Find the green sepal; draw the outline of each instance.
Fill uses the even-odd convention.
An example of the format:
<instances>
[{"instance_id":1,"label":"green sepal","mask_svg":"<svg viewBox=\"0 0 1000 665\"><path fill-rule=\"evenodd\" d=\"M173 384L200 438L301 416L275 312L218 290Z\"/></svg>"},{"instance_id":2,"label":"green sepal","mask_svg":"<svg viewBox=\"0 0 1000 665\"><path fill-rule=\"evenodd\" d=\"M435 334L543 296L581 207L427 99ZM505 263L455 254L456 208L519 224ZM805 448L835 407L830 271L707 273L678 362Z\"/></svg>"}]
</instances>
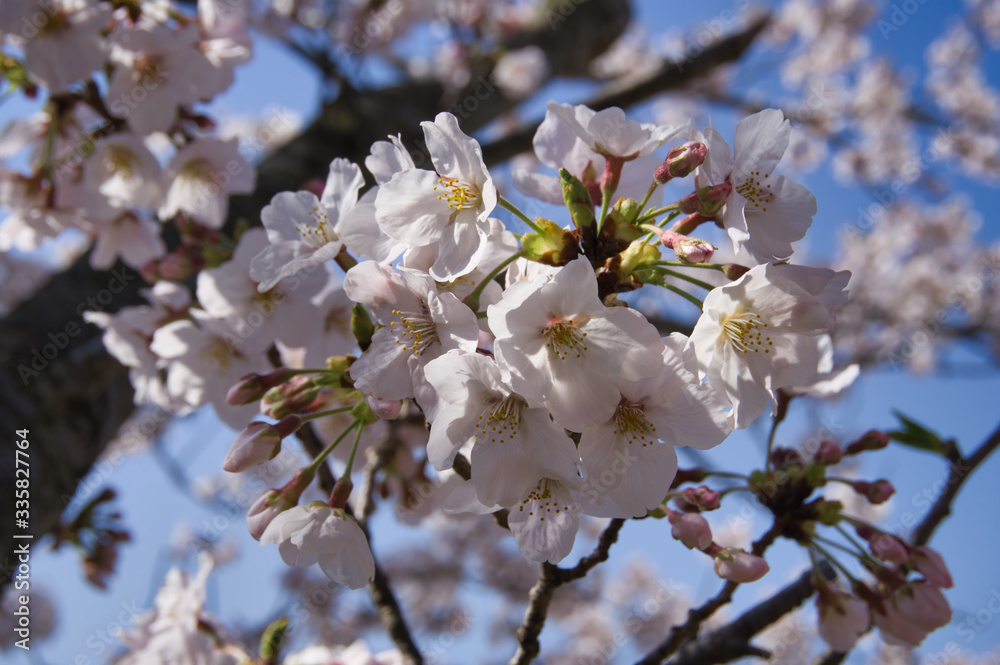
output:
<instances>
[{"instance_id":1,"label":"green sepal","mask_svg":"<svg viewBox=\"0 0 1000 665\"><path fill-rule=\"evenodd\" d=\"M374 325L365 307L361 303L357 303L352 307L350 323L352 332L362 352L367 350L371 344L372 336L374 332Z\"/></svg>"},{"instance_id":2,"label":"green sepal","mask_svg":"<svg viewBox=\"0 0 1000 665\"><path fill-rule=\"evenodd\" d=\"M535 233L527 234L522 237L522 251L526 259L547 265L558 266L565 265L579 256L580 252L578 243L572 232L562 228L552 221L536 216L535 221L542 233Z\"/></svg>"},{"instance_id":3,"label":"green sepal","mask_svg":"<svg viewBox=\"0 0 1000 665\"><path fill-rule=\"evenodd\" d=\"M564 202L569 211L576 228L583 228L593 226L595 219L594 210L595 206L588 191L581 181L563 167L559 170L560 184Z\"/></svg>"},{"instance_id":4,"label":"green sepal","mask_svg":"<svg viewBox=\"0 0 1000 665\"><path fill-rule=\"evenodd\" d=\"M288 631L289 621L287 617L281 617L270 624L266 627L261 637L259 653L264 665L276 665L279 661L280 652L285 643Z\"/></svg>"}]
</instances>

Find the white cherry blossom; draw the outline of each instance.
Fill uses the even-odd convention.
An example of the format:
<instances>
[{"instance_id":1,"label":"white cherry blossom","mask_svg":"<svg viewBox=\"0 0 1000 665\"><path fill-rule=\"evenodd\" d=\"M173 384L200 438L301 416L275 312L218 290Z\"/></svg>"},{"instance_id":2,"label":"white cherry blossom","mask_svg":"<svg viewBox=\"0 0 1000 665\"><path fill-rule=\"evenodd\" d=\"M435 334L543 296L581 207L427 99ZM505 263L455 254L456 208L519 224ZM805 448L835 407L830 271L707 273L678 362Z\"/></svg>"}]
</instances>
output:
<instances>
[{"instance_id":1,"label":"white cherry blossom","mask_svg":"<svg viewBox=\"0 0 1000 665\"><path fill-rule=\"evenodd\" d=\"M736 127L733 150L715 128L705 129L705 141L709 149L707 159L702 167L713 184L729 183L732 188L725 204L722 220L736 252L743 248L760 263L789 257L792 253L791 243L803 238L817 210L815 197L804 187L784 176L773 173L788 144L791 131L790 124L779 110L767 109L743 119Z\"/></svg>"},{"instance_id":2,"label":"white cherry blossom","mask_svg":"<svg viewBox=\"0 0 1000 665\"><path fill-rule=\"evenodd\" d=\"M240 155L237 140L224 141L203 139L192 142L180 149L167 165L166 178L170 183L165 202L159 211L160 217L166 220L181 212L190 215L200 222L212 228L220 229L225 221L229 195L251 193L256 183L256 170Z\"/></svg>"},{"instance_id":3,"label":"white cherry blossom","mask_svg":"<svg viewBox=\"0 0 1000 665\"><path fill-rule=\"evenodd\" d=\"M427 147L436 172L416 168L399 171L387 182L381 186L375 200L376 220L385 233L401 242L414 247L438 243L438 257L429 271L436 280L448 281L471 271L476 265L489 229L487 220L498 201L496 188L483 160L480 143L461 132L456 117L449 113L440 113L433 122L422 122Z\"/></svg>"},{"instance_id":4,"label":"white cherry blossom","mask_svg":"<svg viewBox=\"0 0 1000 665\"><path fill-rule=\"evenodd\" d=\"M817 336L827 332L835 320L835 312L846 299L845 287L850 277L850 272L781 264L767 264L754 267L736 282L714 289L705 299L703 312L692 333L689 343L697 359L700 375L708 377L709 384L727 396L734 408L731 417L734 428L743 428L762 413L769 399L776 404L776 390L784 386L805 384L814 379L820 367L821 349Z\"/></svg>"},{"instance_id":5,"label":"white cherry blossom","mask_svg":"<svg viewBox=\"0 0 1000 665\"><path fill-rule=\"evenodd\" d=\"M342 510L332 508L320 502L313 502L304 506L300 505L280 513L271 520L260 539L261 546L269 543L277 544L283 561L289 566L306 567L318 564L325 575L333 581L353 589L362 588L375 577L375 564L365 535L358 524Z\"/></svg>"},{"instance_id":6,"label":"white cherry blossom","mask_svg":"<svg viewBox=\"0 0 1000 665\"><path fill-rule=\"evenodd\" d=\"M489 327L496 337L495 352L501 368L509 373L512 388L534 406L547 406L559 424L573 431L610 419L620 400L614 376L634 380L655 374L662 365L662 342L655 328L638 312L624 307L605 307L599 300L595 273L585 257L571 262L550 279L543 275L510 285L500 302L488 308Z\"/></svg>"},{"instance_id":7,"label":"white cherry blossom","mask_svg":"<svg viewBox=\"0 0 1000 665\"><path fill-rule=\"evenodd\" d=\"M260 214L270 244L254 258L250 268L250 276L260 282L258 289L263 292L271 288L283 278L299 271L312 269L336 257L344 245L338 234L339 221L356 207L359 190L364 186L364 180L358 166L344 159L335 159L331 164L327 181L321 199L307 191L278 193Z\"/></svg>"}]
</instances>

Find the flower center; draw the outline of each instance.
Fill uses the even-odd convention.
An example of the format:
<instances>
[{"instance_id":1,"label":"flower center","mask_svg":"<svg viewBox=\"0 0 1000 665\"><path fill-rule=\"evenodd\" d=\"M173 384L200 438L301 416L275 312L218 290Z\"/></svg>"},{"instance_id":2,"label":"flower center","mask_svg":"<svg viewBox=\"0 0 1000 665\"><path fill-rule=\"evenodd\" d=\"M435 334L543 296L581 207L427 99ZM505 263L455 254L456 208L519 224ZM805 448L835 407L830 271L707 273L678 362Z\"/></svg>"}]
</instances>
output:
<instances>
[{"instance_id":1,"label":"flower center","mask_svg":"<svg viewBox=\"0 0 1000 665\"><path fill-rule=\"evenodd\" d=\"M570 357L580 358L588 348L585 342L586 332L582 332L573 320L569 319L565 321L557 321L549 325L542 334L546 339L545 346L561 360L565 360Z\"/></svg>"},{"instance_id":2,"label":"flower center","mask_svg":"<svg viewBox=\"0 0 1000 665\"><path fill-rule=\"evenodd\" d=\"M475 208L479 206L481 198L480 193L477 189L454 178L442 177L438 178L438 185L434 186L433 190L437 191L440 187L443 193L438 195L437 199L446 202L449 208L456 212L463 209Z\"/></svg>"},{"instance_id":3,"label":"flower center","mask_svg":"<svg viewBox=\"0 0 1000 665\"><path fill-rule=\"evenodd\" d=\"M512 441L517 433L520 419L520 411L525 402L512 395L502 398L488 411L480 415L475 426L477 433L477 441L489 435L491 443L507 444Z\"/></svg>"},{"instance_id":4,"label":"flower center","mask_svg":"<svg viewBox=\"0 0 1000 665\"><path fill-rule=\"evenodd\" d=\"M766 212L768 204L772 203L775 197L772 189L772 185L768 182L769 174L764 174L762 176L760 171L753 171L745 177L743 181L735 187L735 190L746 199L751 205Z\"/></svg>"},{"instance_id":5,"label":"flower center","mask_svg":"<svg viewBox=\"0 0 1000 665\"><path fill-rule=\"evenodd\" d=\"M399 320L389 322L390 329L396 337L396 344L402 344L402 350L412 350L413 354L417 356L430 345L438 341L436 325L430 316L426 303L421 303L421 312L417 313L406 312L396 309L392 310L392 314Z\"/></svg>"},{"instance_id":6,"label":"flower center","mask_svg":"<svg viewBox=\"0 0 1000 665\"><path fill-rule=\"evenodd\" d=\"M318 249L334 241L336 236L325 210L321 206L317 205L310 211L311 221L307 222L295 221L295 227L303 241L315 249Z\"/></svg>"},{"instance_id":7,"label":"flower center","mask_svg":"<svg viewBox=\"0 0 1000 665\"><path fill-rule=\"evenodd\" d=\"M179 177L186 180L209 184L211 183L212 169L208 161L202 158L197 158L185 163L180 170Z\"/></svg>"},{"instance_id":8,"label":"flower center","mask_svg":"<svg viewBox=\"0 0 1000 665\"><path fill-rule=\"evenodd\" d=\"M552 491L550 487L550 483L555 482L547 478L543 478L539 482L520 503L519 511L524 512L525 508L532 502L536 502L535 508L528 511L528 516L535 516L536 511L539 517L539 521L544 521L545 517L554 511L557 515L563 511L569 512L569 506L554 499Z\"/></svg>"},{"instance_id":9,"label":"flower center","mask_svg":"<svg viewBox=\"0 0 1000 665\"><path fill-rule=\"evenodd\" d=\"M739 351L746 354L752 351L758 353L763 350L764 354L768 354L773 343L769 335L764 335L769 324L762 321L760 315L752 312L745 312L724 318L722 326L725 337Z\"/></svg>"},{"instance_id":10,"label":"flower center","mask_svg":"<svg viewBox=\"0 0 1000 665\"><path fill-rule=\"evenodd\" d=\"M120 146L111 146L106 154L105 161L106 168L112 173L126 179L131 178L135 161L135 156L132 151Z\"/></svg>"},{"instance_id":11,"label":"flower center","mask_svg":"<svg viewBox=\"0 0 1000 665\"><path fill-rule=\"evenodd\" d=\"M616 428L612 434L621 436L628 445L638 443L645 447L656 444L656 428L645 418L644 405L630 402L623 397L615 413L615 422Z\"/></svg>"},{"instance_id":12,"label":"flower center","mask_svg":"<svg viewBox=\"0 0 1000 665\"><path fill-rule=\"evenodd\" d=\"M205 364L206 368L216 371L222 371L229 367L233 355L236 351L222 338L217 338L204 346L199 353L199 359Z\"/></svg>"}]
</instances>

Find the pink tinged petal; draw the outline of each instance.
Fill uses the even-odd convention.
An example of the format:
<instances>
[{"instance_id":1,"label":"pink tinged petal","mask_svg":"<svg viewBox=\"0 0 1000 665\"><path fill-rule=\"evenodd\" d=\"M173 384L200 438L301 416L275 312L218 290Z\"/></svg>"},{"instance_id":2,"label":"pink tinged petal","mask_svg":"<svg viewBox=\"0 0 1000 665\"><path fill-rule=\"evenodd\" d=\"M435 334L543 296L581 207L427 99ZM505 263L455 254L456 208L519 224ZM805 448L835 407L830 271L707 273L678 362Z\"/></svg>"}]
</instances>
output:
<instances>
[{"instance_id":1,"label":"pink tinged petal","mask_svg":"<svg viewBox=\"0 0 1000 665\"><path fill-rule=\"evenodd\" d=\"M774 109L766 109L741 120L737 125L734 136L734 147L736 163L732 181L736 182L752 171L758 171L762 174L772 172L785 152L789 141L791 130L789 121L785 120L781 111Z\"/></svg>"},{"instance_id":2,"label":"pink tinged petal","mask_svg":"<svg viewBox=\"0 0 1000 665\"><path fill-rule=\"evenodd\" d=\"M587 124L594 115L594 111L582 105L572 107L568 105L560 105L550 102L543 120L533 138L533 145L536 156L544 164L553 168L565 167L570 168L569 161L574 148L581 133L585 133L581 124ZM580 128L576 132L563 118L567 116L573 118L573 123ZM569 108L569 113L564 115L563 108ZM560 200L555 203L562 205L561 195ZM599 166L603 168L603 163Z\"/></svg>"},{"instance_id":3,"label":"pink tinged petal","mask_svg":"<svg viewBox=\"0 0 1000 665\"><path fill-rule=\"evenodd\" d=\"M852 596L834 591L835 596L828 601L822 594L817 596L818 630L820 636L830 647L833 651L844 653L852 649L861 635L869 629L871 620L868 604Z\"/></svg>"},{"instance_id":4,"label":"pink tinged petal","mask_svg":"<svg viewBox=\"0 0 1000 665\"><path fill-rule=\"evenodd\" d=\"M445 193L438 183L438 175L431 171L415 169L396 174L391 180L380 187L375 200L376 221L387 235L401 242L414 246L424 246L441 240L444 229L451 220L452 211L443 197Z\"/></svg>"},{"instance_id":5,"label":"pink tinged petal","mask_svg":"<svg viewBox=\"0 0 1000 665\"><path fill-rule=\"evenodd\" d=\"M513 184L518 191L527 196L555 205L564 205L564 200L561 192L559 179L553 176L520 170L516 170L512 174Z\"/></svg>"},{"instance_id":6,"label":"pink tinged petal","mask_svg":"<svg viewBox=\"0 0 1000 665\"><path fill-rule=\"evenodd\" d=\"M521 552L532 561L558 563L570 553L579 524L576 506L569 492L560 482L542 478L510 511L508 521L511 532Z\"/></svg>"},{"instance_id":7,"label":"pink tinged petal","mask_svg":"<svg viewBox=\"0 0 1000 665\"><path fill-rule=\"evenodd\" d=\"M350 374L357 388L363 392L379 399L402 399L413 396L413 387L411 373L407 361L413 352L403 347L389 329L383 327L373 335L371 347L351 366Z\"/></svg>"}]
</instances>

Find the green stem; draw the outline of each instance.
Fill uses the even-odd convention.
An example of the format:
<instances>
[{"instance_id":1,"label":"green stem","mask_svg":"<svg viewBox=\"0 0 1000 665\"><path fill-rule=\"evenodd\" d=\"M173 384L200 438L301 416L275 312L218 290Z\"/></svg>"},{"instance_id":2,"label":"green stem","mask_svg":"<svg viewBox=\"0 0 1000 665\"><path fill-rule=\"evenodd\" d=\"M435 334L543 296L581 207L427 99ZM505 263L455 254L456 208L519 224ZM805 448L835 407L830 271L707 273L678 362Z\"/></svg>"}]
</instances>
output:
<instances>
[{"instance_id":1,"label":"green stem","mask_svg":"<svg viewBox=\"0 0 1000 665\"><path fill-rule=\"evenodd\" d=\"M716 270L720 272L724 272L724 268L721 264L705 263L688 263L681 261L672 261L664 260L656 262L656 265L660 265L680 267L686 267L708 269Z\"/></svg>"},{"instance_id":2,"label":"green stem","mask_svg":"<svg viewBox=\"0 0 1000 665\"><path fill-rule=\"evenodd\" d=\"M608 212L610 201L613 191L609 186L601 189L602 195L602 202L600 214L597 220L597 233L600 233L604 220Z\"/></svg>"},{"instance_id":3,"label":"green stem","mask_svg":"<svg viewBox=\"0 0 1000 665\"><path fill-rule=\"evenodd\" d=\"M865 560L878 563L861 544L856 541L850 534L850 533L839 524L838 523L835 527L841 535L851 543L855 547Z\"/></svg>"},{"instance_id":4,"label":"green stem","mask_svg":"<svg viewBox=\"0 0 1000 665\"><path fill-rule=\"evenodd\" d=\"M542 233L541 229L519 209L505 198L502 196L498 196L498 203L504 208L509 211L522 221L536 233Z\"/></svg>"},{"instance_id":5,"label":"green stem","mask_svg":"<svg viewBox=\"0 0 1000 665\"><path fill-rule=\"evenodd\" d=\"M662 273L667 274L690 283L699 287L710 291L716 288L716 287L703 281L680 272L661 267L660 269Z\"/></svg>"},{"instance_id":6,"label":"green stem","mask_svg":"<svg viewBox=\"0 0 1000 665\"><path fill-rule=\"evenodd\" d=\"M707 476L714 476L718 477L735 479L744 480L749 480L748 476L741 474L728 472L710 471L706 471L705 474Z\"/></svg>"},{"instance_id":7,"label":"green stem","mask_svg":"<svg viewBox=\"0 0 1000 665\"><path fill-rule=\"evenodd\" d=\"M640 225L644 223L648 223L661 214L679 209L680 202L679 201L654 210L647 213L637 220L636 224Z\"/></svg>"},{"instance_id":8,"label":"green stem","mask_svg":"<svg viewBox=\"0 0 1000 665\"><path fill-rule=\"evenodd\" d=\"M319 466L341 441L346 437L349 432L357 427L361 421L355 420L328 446L305 468L307 473L315 473Z\"/></svg>"},{"instance_id":9,"label":"green stem","mask_svg":"<svg viewBox=\"0 0 1000 665\"><path fill-rule=\"evenodd\" d=\"M364 429L364 425L359 421L355 421L356 424L361 425L357 428L357 432L353 446L346 464L346 468L343 476L349 478L352 470L354 461L359 445L360 439Z\"/></svg>"},{"instance_id":10,"label":"green stem","mask_svg":"<svg viewBox=\"0 0 1000 665\"><path fill-rule=\"evenodd\" d=\"M495 268L484 278L480 282L472 293L466 297L465 302L473 311L478 311L479 299L486 286L496 278L502 271L519 258L525 256L526 250L521 250L511 256L502 262Z\"/></svg>"},{"instance_id":11,"label":"green stem","mask_svg":"<svg viewBox=\"0 0 1000 665\"><path fill-rule=\"evenodd\" d=\"M660 285L680 295L694 304L701 310L703 307L703 303L700 299L669 283L665 282Z\"/></svg>"},{"instance_id":12,"label":"green stem","mask_svg":"<svg viewBox=\"0 0 1000 665\"><path fill-rule=\"evenodd\" d=\"M771 468L771 462L773 447L777 429L781 421L776 417L772 420L772 424L767 441L767 448L765 464L765 472L770 472Z\"/></svg>"},{"instance_id":13,"label":"green stem","mask_svg":"<svg viewBox=\"0 0 1000 665\"><path fill-rule=\"evenodd\" d=\"M654 192L659 185L659 183L654 179L652 182L639 206L636 216L638 218L642 211L645 207Z\"/></svg>"},{"instance_id":14,"label":"green stem","mask_svg":"<svg viewBox=\"0 0 1000 665\"><path fill-rule=\"evenodd\" d=\"M841 563L830 553L828 551L813 540L810 543L810 547L814 548L819 552L844 573L844 574L854 585L858 584L858 580Z\"/></svg>"},{"instance_id":15,"label":"green stem","mask_svg":"<svg viewBox=\"0 0 1000 665\"><path fill-rule=\"evenodd\" d=\"M351 405L334 409L303 415L301 419L303 423L313 420L332 415L349 411L356 407L355 405Z\"/></svg>"}]
</instances>

